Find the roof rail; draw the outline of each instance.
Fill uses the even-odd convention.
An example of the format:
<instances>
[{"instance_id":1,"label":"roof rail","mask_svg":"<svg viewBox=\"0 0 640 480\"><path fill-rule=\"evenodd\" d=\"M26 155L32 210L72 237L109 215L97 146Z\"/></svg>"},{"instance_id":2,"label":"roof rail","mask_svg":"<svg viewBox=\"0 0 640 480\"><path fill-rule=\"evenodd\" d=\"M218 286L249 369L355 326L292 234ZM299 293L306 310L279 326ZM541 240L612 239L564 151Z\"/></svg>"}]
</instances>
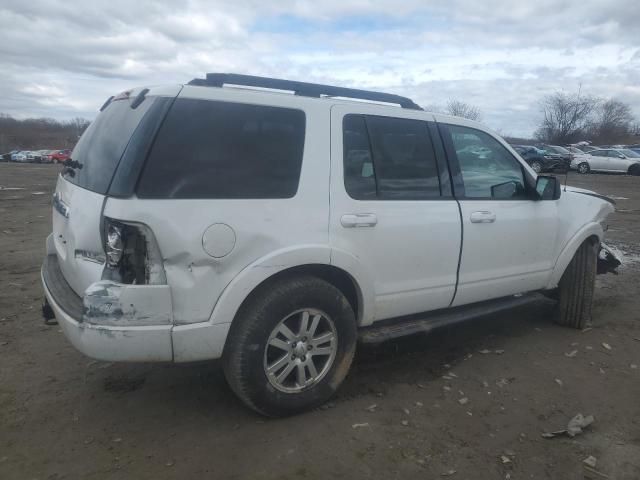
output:
<instances>
[{"instance_id":1,"label":"roof rail","mask_svg":"<svg viewBox=\"0 0 640 480\"><path fill-rule=\"evenodd\" d=\"M205 79L196 78L190 81L188 85L200 86L221 87L226 84L232 85L247 86L288 91L293 91L295 95L319 98L323 96L351 98L386 103L397 104L404 108L416 110L424 110L409 98L397 95L371 91L333 86L265 77L228 73L208 73Z\"/></svg>"}]
</instances>

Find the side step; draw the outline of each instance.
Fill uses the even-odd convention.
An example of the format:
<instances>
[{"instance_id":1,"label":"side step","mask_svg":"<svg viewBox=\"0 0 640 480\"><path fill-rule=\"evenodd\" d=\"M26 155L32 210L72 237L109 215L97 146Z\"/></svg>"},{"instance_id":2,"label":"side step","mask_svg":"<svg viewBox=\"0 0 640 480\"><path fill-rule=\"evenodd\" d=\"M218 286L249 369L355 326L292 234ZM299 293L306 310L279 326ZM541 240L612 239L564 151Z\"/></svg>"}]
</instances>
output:
<instances>
[{"instance_id":1,"label":"side step","mask_svg":"<svg viewBox=\"0 0 640 480\"><path fill-rule=\"evenodd\" d=\"M359 331L359 341L368 344L374 344L417 333L426 333L434 329L454 324L478 317L496 314L511 309L535 303L548 298L539 293L530 293L520 295L501 298L464 306L442 309L437 311L380 321Z\"/></svg>"}]
</instances>

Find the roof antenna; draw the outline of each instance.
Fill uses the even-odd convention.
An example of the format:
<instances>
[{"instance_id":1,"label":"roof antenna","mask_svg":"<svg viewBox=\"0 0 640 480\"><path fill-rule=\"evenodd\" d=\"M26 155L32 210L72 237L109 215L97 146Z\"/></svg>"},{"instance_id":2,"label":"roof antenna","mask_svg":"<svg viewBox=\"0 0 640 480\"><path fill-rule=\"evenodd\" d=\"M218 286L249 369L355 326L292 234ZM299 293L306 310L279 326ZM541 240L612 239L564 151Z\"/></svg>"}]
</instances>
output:
<instances>
[{"instance_id":1,"label":"roof antenna","mask_svg":"<svg viewBox=\"0 0 640 480\"><path fill-rule=\"evenodd\" d=\"M564 188L564 192L566 192L567 185L568 179L568 174L571 168L571 164L573 160L571 157L574 154L570 154L570 158L569 165L566 166L565 175L565 181Z\"/></svg>"}]
</instances>

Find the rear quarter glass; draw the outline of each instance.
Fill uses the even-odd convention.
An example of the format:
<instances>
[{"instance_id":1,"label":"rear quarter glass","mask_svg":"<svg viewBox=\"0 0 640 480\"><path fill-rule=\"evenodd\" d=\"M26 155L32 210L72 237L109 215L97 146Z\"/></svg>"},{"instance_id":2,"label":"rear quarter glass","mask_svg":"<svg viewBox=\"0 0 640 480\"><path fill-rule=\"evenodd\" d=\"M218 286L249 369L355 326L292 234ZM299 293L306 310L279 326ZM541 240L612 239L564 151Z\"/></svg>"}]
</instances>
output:
<instances>
[{"instance_id":1,"label":"rear quarter glass","mask_svg":"<svg viewBox=\"0 0 640 480\"><path fill-rule=\"evenodd\" d=\"M292 198L297 191L303 157L305 133L305 113L300 110L286 108L184 98L177 98L171 107L159 130L144 167L136 192L140 198L209 198L213 199Z\"/></svg>"}]
</instances>

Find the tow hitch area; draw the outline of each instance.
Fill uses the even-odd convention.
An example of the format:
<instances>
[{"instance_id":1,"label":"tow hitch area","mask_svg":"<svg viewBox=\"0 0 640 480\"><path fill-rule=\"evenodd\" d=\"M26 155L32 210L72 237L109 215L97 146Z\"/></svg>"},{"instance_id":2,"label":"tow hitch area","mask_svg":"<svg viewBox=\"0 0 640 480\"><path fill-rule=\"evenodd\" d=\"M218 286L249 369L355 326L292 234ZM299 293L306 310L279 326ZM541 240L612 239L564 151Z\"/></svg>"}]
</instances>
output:
<instances>
[{"instance_id":1,"label":"tow hitch area","mask_svg":"<svg viewBox=\"0 0 640 480\"><path fill-rule=\"evenodd\" d=\"M42 314L45 325L53 325L57 324L57 320L56 320L54 312L47 299L45 297L42 304Z\"/></svg>"},{"instance_id":2,"label":"tow hitch area","mask_svg":"<svg viewBox=\"0 0 640 480\"><path fill-rule=\"evenodd\" d=\"M601 243L600 250L598 255L597 266L597 274L601 274L612 273L617 275L618 273L616 270L622 263L618 257L605 243Z\"/></svg>"}]
</instances>

